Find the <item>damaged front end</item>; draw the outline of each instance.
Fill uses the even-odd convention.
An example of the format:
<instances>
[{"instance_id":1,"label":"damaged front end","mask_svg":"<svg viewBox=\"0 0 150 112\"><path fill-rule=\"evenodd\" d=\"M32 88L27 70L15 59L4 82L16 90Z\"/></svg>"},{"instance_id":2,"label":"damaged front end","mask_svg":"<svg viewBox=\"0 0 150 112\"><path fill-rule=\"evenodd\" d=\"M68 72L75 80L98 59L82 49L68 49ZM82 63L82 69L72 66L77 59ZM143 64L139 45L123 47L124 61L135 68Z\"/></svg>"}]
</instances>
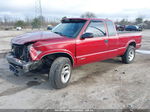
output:
<instances>
[{"instance_id":1,"label":"damaged front end","mask_svg":"<svg viewBox=\"0 0 150 112\"><path fill-rule=\"evenodd\" d=\"M41 60L37 61L33 61L32 58L34 58L35 52L34 50L33 52L32 43L27 43L29 44L22 45L12 44L12 49L10 53L8 53L6 57L8 62L9 62L10 65L9 66L10 70L14 72L14 74L18 76L28 72L34 70L39 67L42 63L42 61Z\"/></svg>"}]
</instances>

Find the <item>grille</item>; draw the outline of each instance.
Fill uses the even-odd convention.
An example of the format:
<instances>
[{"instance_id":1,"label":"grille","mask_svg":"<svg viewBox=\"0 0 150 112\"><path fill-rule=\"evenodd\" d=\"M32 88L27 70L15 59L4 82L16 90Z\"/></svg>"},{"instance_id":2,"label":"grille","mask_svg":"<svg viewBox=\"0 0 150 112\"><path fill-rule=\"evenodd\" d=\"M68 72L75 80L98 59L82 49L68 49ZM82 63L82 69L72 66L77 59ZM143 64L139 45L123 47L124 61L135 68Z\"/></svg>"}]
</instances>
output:
<instances>
[{"instance_id":1,"label":"grille","mask_svg":"<svg viewBox=\"0 0 150 112\"><path fill-rule=\"evenodd\" d=\"M29 53L26 45L19 45L13 44L12 47L12 54L13 54L15 58L26 61L29 61Z\"/></svg>"},{"instance_id":2,"label":"grille","mask_svg":"<svg viewBox=\"0 0 150 112\"><path fill-rule=\"evenodd\" d=\"M24 47L23 45L17 45L13 44L12 46L12 50L13 54L15 57L16 58L20 59L20 57L21 57L23 53Z\"/></svg>"}]
</instances>

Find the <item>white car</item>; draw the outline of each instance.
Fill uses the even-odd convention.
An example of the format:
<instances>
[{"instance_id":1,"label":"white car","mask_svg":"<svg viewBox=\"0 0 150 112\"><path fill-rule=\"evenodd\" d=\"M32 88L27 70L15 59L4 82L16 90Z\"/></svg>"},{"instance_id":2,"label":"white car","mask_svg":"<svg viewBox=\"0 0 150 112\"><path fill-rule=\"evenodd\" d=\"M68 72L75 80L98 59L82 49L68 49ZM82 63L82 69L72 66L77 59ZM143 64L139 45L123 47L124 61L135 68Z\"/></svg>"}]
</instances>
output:
<instances>
[{"instance_id":1,"label":"white car","mask_svg":"<svg viewBox=\"0 0 150 112\"><path fill-rule=\"evenodd\" d=\"M16 27L16 31L17 29L18 31L23 29L20 27Z\"/></svg>"}]
</instances>

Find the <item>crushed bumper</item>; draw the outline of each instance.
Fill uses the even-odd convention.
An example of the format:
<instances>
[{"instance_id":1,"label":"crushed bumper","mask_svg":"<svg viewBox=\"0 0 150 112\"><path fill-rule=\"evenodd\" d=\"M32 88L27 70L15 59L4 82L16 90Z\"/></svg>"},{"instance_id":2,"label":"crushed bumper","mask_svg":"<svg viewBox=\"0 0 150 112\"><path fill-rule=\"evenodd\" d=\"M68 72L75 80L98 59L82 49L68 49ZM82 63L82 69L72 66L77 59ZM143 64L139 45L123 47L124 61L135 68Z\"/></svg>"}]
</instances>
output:
<instances>
[{"instance_id":1,"label":"crushed bumper","mask_svg":"<svg viewBox=\"0 0 150 112\"><path fill-rule=\"evenodd\" d=\"M11 72L12 70L16 76L17 75L18 76L28 72L32 70L37 68L39 64L39 61L27 62L23 61L13 57L14 56L10 54L12 53L10 53L6 55L6 58L9 64L9 68Z\"/></svg>"}]
</instances>

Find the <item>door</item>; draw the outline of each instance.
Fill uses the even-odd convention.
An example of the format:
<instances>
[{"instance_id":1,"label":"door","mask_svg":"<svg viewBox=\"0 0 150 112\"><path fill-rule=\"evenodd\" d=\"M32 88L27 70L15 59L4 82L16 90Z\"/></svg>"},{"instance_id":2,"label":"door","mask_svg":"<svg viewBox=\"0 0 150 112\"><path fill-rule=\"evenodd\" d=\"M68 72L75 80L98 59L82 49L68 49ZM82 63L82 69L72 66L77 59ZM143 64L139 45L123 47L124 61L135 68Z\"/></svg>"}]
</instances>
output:
<instances>
[{"instance_id":1,"label":"door","mask_svg":"<svg viewBox=\"0 0 150 112\"><path fill-rule=\"evenodd\" d=\"M107 52L106 52L108 48L108 44L107 41L108 37L106 35L106 30L105 25L103 21L91 21L87 27L83 34L86 33L93 33L93 36L95 37L82 39L77 40L76 45L76 50L77 64L80 65L96 61L105 59L107 56Z\"/></svg>"},{"instance_id":2,"label":"door","mask_svg":"<svg viewBox=\"0 0 150 112\"><path fill-rule=\"evenodd\" d=\"M116 29L114 23L111 21L106 21L108 36L108 46L109 58L110 58L114 57L118 55L119 41Z\"/></svg>"}]
</instances>

